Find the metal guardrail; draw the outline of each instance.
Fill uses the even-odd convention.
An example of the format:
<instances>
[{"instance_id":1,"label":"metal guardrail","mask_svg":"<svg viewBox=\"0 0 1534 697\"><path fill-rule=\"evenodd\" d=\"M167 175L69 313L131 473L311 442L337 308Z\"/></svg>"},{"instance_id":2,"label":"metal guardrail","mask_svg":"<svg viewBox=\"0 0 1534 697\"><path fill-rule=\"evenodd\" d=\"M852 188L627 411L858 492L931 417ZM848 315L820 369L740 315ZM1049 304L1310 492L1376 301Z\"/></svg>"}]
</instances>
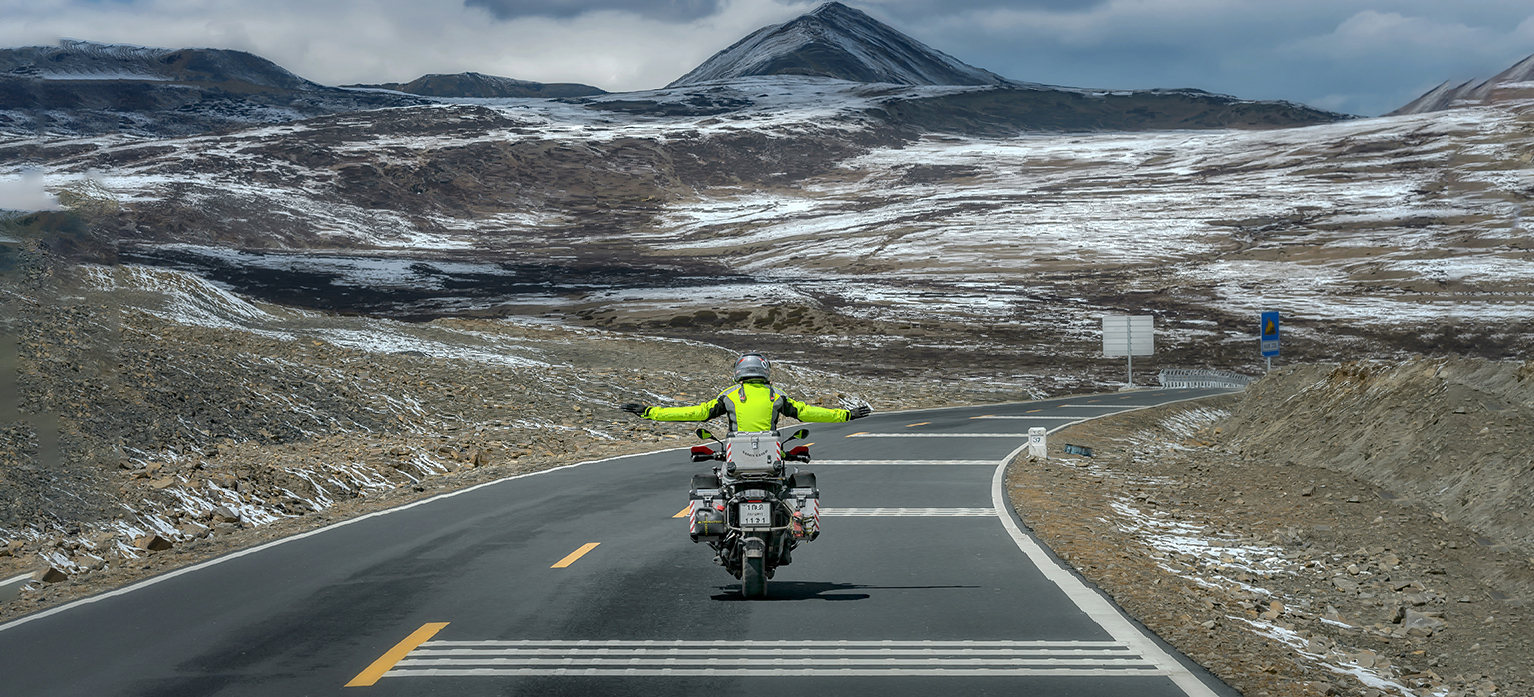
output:
<instances>
[{"instance_id":1,"label":"metal guardrail","mask_svg":"<svg viewBox=\"0 0 1534 697\"><path fill-rule=\"evenodd\" d=\"M1244 388L1257 379L1236 372L1205 369L1163 369L1158 375L1158 380L1164 389L1210 388Z\"/></svg>"}]
</instances>

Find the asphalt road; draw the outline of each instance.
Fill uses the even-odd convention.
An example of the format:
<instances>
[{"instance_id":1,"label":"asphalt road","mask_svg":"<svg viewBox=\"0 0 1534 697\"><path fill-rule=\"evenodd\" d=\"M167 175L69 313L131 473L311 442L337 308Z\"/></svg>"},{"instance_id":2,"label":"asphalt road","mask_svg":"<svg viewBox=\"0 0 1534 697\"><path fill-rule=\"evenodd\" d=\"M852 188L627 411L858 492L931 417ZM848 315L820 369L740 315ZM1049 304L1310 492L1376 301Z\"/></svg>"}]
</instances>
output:
<instances>
[{"instance_id":1,"label":"asphalt road","mask_svg":"<svg viewBox=\"0 0 1534 697\"><path fill-rule=\"evenodd\" d=\"M1223 392L1219 390L1150 390L1018 404L880 414L848 424L810 424L814 465L822 492L822 535L777 571L764 600L744 601L733 578L712 563L708 546L689 541L684 516L690 475L709 469L674 451L595 462L497 482L322 529L0 626L0 691L7 695L697 695L708 694L1109 696L1233 695L1237 694L1149 635L1021 531L1001 492L1001 462L1025 444L1029 427L1057 429L1079 419Z\"/></svg>"}]
</instances>

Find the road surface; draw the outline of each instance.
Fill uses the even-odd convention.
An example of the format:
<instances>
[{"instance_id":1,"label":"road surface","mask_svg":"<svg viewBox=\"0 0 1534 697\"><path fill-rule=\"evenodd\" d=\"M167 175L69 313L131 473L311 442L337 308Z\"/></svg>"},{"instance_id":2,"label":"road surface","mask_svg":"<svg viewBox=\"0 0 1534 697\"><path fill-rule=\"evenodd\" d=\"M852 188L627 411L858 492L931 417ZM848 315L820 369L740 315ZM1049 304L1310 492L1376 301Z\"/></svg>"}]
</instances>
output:
<instances>
[{"instance_id":1,"label":"road surface","mask_svg":"<svg viewBox=\"0 0 1534 697\"><path fill-rule=\"evenodd\" d=\"M848 424L810 424L814 465L822 492L822 534L768 583L768 599L744 601L737 581L711 562L712 551L687 539L685 511L690 475L709 469L673 451L594 462L485 484L225 557L0 626L0 683L13 695L704 695L772 694L849 695L1213 696L1237 694L1138 627L1021 530L1002 493L1002 464L1025 444L1029 427L1057 429L1086 418L1229 391L1225 390L1148 390L1024 403L880 414Z\"/></svg>"}]
</instances>

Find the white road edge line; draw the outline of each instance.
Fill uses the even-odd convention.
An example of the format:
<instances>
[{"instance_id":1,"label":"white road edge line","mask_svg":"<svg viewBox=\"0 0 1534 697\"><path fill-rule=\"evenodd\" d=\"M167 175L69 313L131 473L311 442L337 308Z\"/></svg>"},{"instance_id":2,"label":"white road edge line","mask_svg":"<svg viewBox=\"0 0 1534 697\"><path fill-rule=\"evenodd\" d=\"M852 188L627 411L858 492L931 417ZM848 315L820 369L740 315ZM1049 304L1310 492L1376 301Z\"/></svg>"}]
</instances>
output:
<instances>
[{"instance_id":1,"label":"white road edge line","mask_svg":"<svg viewBox=\"0 0 1534 697\"><path fill-rule=\"evenodd\" d=\"M1010 513L1004 491L1005 473L1008 464L1028 448L1025 442L1005 458L995 471L992 482L992 500L1002 524L1018 546L1044 576L1056 584L1076 605L1112 637L1157 666L1189 697L1220 697L1212 689L1142 632L1114 605L1085 585L1068 569L1053 559L1030 537L1022 532ZM1089 420L1126 412L1121 411L1082 419ZM1159 406L1202 398L1197 397L1167 402ZM1072 424L1067 424L1052 430L1058 430Z\"/></svg>"},{"instance_id":2,"label":"white road edge line","mask_svg":"<svg viewBox=\"0 0 1534 697\"><path fill-rule=\"evenodd\" d=\"M14 620L0 626L2 631L80 606L93 603L140 589L192 572L341 527L464 494L508 481L602 462L686 449L679 447L641 453L636 453L580 462L540 471L515 475L487 482L463 489L444 493L414 502L344 520L309 531L282 538L182 568L120 588L78 600Z\"/></svg>"}]
</instances>

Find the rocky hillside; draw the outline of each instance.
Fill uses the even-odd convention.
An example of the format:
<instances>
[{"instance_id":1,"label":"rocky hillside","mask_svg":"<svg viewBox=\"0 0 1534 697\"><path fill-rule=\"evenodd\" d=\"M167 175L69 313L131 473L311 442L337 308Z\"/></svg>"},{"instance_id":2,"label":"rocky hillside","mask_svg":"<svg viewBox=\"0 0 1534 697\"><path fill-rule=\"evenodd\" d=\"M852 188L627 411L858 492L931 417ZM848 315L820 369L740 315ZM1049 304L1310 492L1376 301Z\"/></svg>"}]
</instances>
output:
<instances>
[{"instance_id":1,"label":"rocky hillside","mask_svg":"<svg viewBox=\"0 0 1534 697\"><path fill-rule=\"evenodd\" d=\"M130 266L64 263L30 239L0 245L0 431L0 580L36 570L80 593L327 520L389 505L423 492L665 444L685 445L689 425L646 423L614 408L619 403L679 404L705 401L726 384L735 352L696 342L646 338L548 324L465 319L412 323L313 312L249 301L181 272ZM1020 399L1035 394L1020 386L846 377L811 369L784 355L775 377L784 390L827 407L868 400L875 408ZM0 616L33 610L36 605L0 606Z\"/></svg>"}]
</instances>

